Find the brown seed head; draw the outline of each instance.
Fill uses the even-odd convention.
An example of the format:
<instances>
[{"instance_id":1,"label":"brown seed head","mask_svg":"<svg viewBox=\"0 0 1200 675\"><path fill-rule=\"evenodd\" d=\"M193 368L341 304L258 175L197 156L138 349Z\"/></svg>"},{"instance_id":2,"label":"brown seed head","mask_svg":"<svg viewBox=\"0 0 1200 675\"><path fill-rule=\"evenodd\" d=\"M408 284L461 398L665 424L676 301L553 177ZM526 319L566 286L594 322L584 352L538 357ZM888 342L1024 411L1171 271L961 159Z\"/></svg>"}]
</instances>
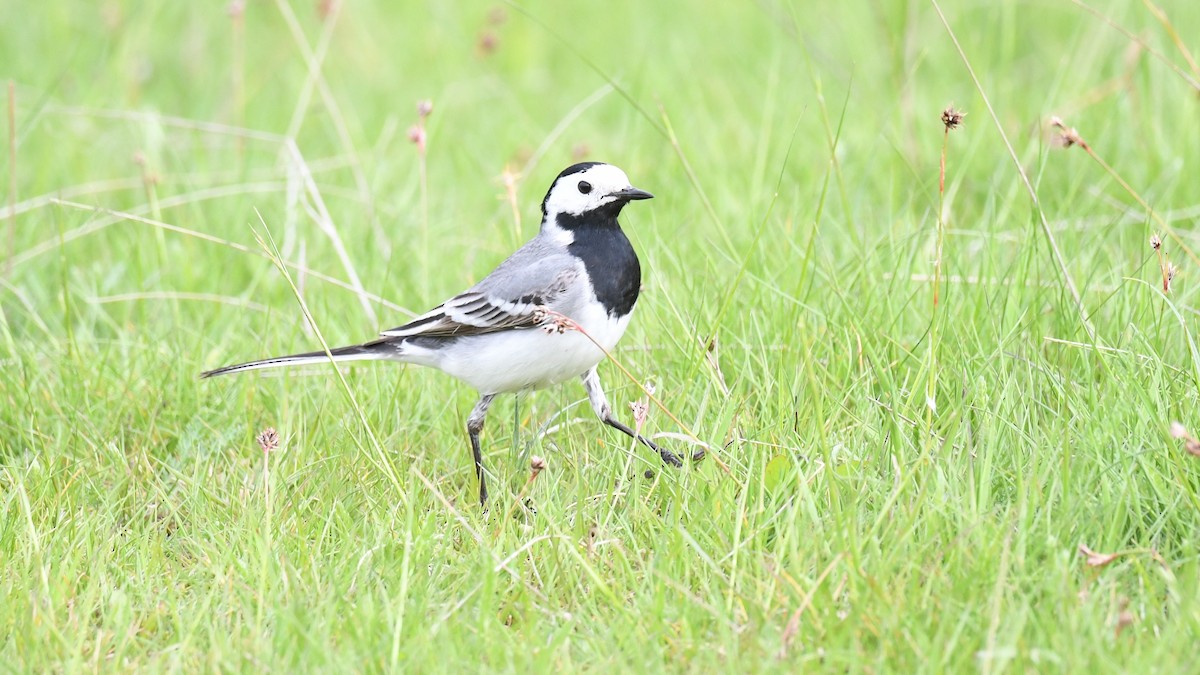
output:
<instances>
[{"instance_id":1,"label":"brown seed head","mask_svg":"<svg viewBox=\"0 0 1200 675\"><path fill-rule=\"evenodd\" d=\"M322 20L327 20L332 15L339 10L339 6L340 4L338 0L320 0L317 4L317 10L319 15Z\"/></svg>"},{"instance_id":2,"label":"brown seed head","mask_svg":"<svg viewBox=\"0 0 1200 675\"><path fill-rule=\"evenodd\" d=\"M951 105L942 112L941 119L947 131L956 129L963 121L966 113L956 109Z\"/></svg>"},{"instance_id":3,"label":"brown seed head","mask_svg":"<svg viewBox=\"0 0 1200 675\"><path fill-rule=\"evenodd\" d=\"M645 402L639 401L634 401L629 404L635 421L635 426L639 429L644 426L645 423L648 416L649 408Z\"/></svg>"},{"instance_id":4,"label":"brown seed head","mask_svg":"<svg viewBox=\"0 0 1200 675\"><path fill-rule=\"evenodd\" d=\"M484 55L489 55L495 52L498 45L498 38L496 34L489 30L481 32L477 41L477 47L479 52Z\"/></svg>"},{"instance_id":5,"label":"brown seed head","mask_svg":"<svg viewBox=\"0 0 1200 675\"><path fill-rule=\"evenodd\" d=\"M530 463L531 473L534 477L547 468L546 460L540 456L534 455L530 457Z\"/></svg>"},{"instance_id":6,"label":"brown seed head","mask_svg":"<svg viewBox=\"0 0 1200 675\"><path fill-rule=\"evenodd\" d=\"M506 165L504 170L501 175L501 180L507 192L511 192L515 190L520 174L517 172L512 170L510 166Z\"/></svg>"},{"instance_id":7,"label":"brown seed head","mask_svg":"<svg viewBox=\"0 0 1200 675\"><path fill-rule=\"evenodd\" d=\"M1162 241L1160 236L1156 233L1151 236L1150 241L1151 248L1156 251L1160 249L1162 245Z\"/></svg>"},{"instance_id":8,"label":"brown seed head","mask_svg":"<svg viewBox=\"0 0 1200 675\"><path fill-rule=\"evenodd\" d=\"M409 141L416 145L419 153L423 155L426 149L427 138L425 129L419 123L410 127L407 133Z\"/></svg>"},{"instance_id":9,"label":"brown seed head","mask_svg":"<svg viewBox=\"0 0 1200 675\"><path fill-rule=\"evenodd\" d=\"M1185 451L1194 456L1200 457L1200 440L1193 437L1182 423L1176 421L1171 423L1169 430L1171 437L1175 439L1183 440Z\"/></svg>"},{"instance_id":10,"label":"brown seed head","mask_svg":"<svg viewBox=\"0 0 1200 675\"><path fill-rule=\"evenodd\" d=\"M1058 116L1052 116L1050 119L1050 125L1059 131L1054 138L1055 143L1064 148L1068 148L1075 145L1079 145L1088 151L1088 146L1075 128L1067 126L1065 122Z\"/></svg>"},{"instance_id":11,"label":"brown seed head","mask_svg":"<svg viewBox=\"0 0 1200 675\"><path fill-rule=\"evenodd\" d=\"M277 431L272 427L268 427L260 432L255 439L264 453L270 453L279 447L280 440Z\"/></svg>"}]
</instances>

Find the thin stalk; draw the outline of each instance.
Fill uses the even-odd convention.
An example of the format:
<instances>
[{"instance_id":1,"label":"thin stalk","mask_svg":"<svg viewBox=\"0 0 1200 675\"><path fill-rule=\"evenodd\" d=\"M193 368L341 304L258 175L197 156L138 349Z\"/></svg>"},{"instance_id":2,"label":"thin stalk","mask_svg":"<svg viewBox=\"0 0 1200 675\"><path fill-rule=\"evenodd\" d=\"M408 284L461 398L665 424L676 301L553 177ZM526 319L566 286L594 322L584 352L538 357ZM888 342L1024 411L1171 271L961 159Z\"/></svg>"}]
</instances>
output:
<instances>
[{"instance_id":1,"label":"thin stalk","mask_svg":"<svg viewBox=\"0 0 1200 675\"><path fill-rule=\"evenodd\" d=\"M1090 320L1081 296L1073 279L1049 222L1041 205L1039 196L1006 134L1004 128L971 63L944 14L937 0L930 1L965 67L988 112L1021 181L1029 196L1031 204L1038 218L1042 233L1050 249L1055 264L1072 299L1081 325L1093 343L1097 343L1096 331Z\"/></svg>"},{"instance_id":2,"label":"thin stalk","mask_svg":"<svg viewBox=\"0 0 1200 675\"><path fill-rule=\"evenodd\" d=\"M299 290L274 244L255 232L255 236L261 249L265 252L287 283L303 314L307 323L311 326L322 349L328 357L342 390L353 409L358 422L370 443L371 452L366 453L369 461L386 477L403 501L407 501L407 494L391 462L391 457L385 450L371 426L364 411L330 352L330 348ZM256 211L256 215L265 230L266 225L260 213Z\"/></svg>"},{"instance_id":3,"label":"thin stalk","mask_svg":"<svg viewBox=\"0 0 1200 675\"><path fill-rule=\"evenodd\" d=\"M945 123L940 158L939 183L939 195L936 219L936 237L933 281L932 282L932 300L927 371L928 377L926 395L926 418L928 433L926 437L927 451L929 442L933 437L934 415L936 411L936 395L938 368L938 350L940 346L939 295L942 273L945 226L944 218L945 204L945 187L946 165L949 132L952 127L949 122ZM943 115L943 121L954 112L950 107Z\"/></svg>"},{"instance_id":4,"label":"thin stalk","mask_svg":"<svg viewBox=\"0 0 1200 675\"><path fill-rule=\"evenodd\" d=\"M231 85L233 97L233 122L236 127L243 127L245 118L245 16L245 0L234 0L228 8L232 26L231 47ZM236 146L239 158L245 155L245 137L238 137Z\"/></svg>"},{"instance_id":5,"label":"thin stalk","mask_svg":"<svg viewBox=\"0 0 1200 675\"><path fill-rule=\"evenodd\" d=\"M13 266L15 247L17 186L16 177L16 136L15 113L15 82L11 79L8 83L8 99L7 113L9 145L8 149L9 169L9 181L8 236L6 277L11 276Z\"/></svg>"}]
</instances>

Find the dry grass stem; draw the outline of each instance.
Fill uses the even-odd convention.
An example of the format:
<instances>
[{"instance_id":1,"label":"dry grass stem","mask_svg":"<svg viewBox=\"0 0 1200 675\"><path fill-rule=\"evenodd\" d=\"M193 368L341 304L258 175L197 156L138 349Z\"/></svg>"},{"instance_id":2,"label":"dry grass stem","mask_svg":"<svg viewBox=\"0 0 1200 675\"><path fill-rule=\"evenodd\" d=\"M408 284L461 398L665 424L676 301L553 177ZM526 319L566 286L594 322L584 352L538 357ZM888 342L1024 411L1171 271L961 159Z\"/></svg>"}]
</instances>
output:
<instances>
[{"instance_id":1,"label":"dry grass stem","mask_svg":"<svg viewBox=\"0 0 1200 675\"><path fill-rule=\"evenodd\" d=\"M948 138L950 131L957 129L962 123L966 113L955 109L952 104L943 110L941 117L944 129L940 160L939 183L939 204L937 218L937 236L935 252L935 270L933 286L933 303L934 307L938 306L942 264L942 259L945 230L944 214L945 204L945 185Z\"/></svg>"},{"instance_id":2,"label":"dry grass stem","mask_svg":"<svg viewBox=\"0 0 1200 675\"><path fill-rule=\"evenodd\" d=\"M521 215L521 211L518 199L518 184L521 176L507 165L501 175L501 179L505 190L505 198L511 210L514 224L514 232L517 238L520 238L522 222Z\"/></svg>"},{"instance_id":3,"label":"dry grass stem","mask_svg":"<svg viewBox=\"0 0 1200 675\"><path fill-rule=\"evenodd\" d=\"M17 265L25 263L60 246L62 242L77 239L122 221L135 222L227 247L234 250L273 260L273 256L266 252L202 232L159 221L133 213L113 210L63 199L52 199L49 203L108 215L104 218L96 219L57 239L48 241L24 252L15 259ZM359 289L354 285L291 261L280 259L283 265L358 295L361 301L377 303L384 307L413 316L415 312L382 297Z\"/></svg>"},{"instance_id":4,"label":"dry grass stem","mask_svg":"<svg viewBox=\"0 0 1200 675\"><path fill-rule=\"evenodd\" d=\"M518 506L525 504L528 496L535 482L540 474L547 469L547 461L542 457L538 455L530 455L530 472L525 482L506 512L506 517L499 522L495 535L498 538L503 528L504 523L510 520Z\"/></svg>"},{"instance_id":5,"label":"dry grass stem","mask_svg":"<svg viewBox=\"0 0 1200 675\"><path fill-rule=\"evenodd\" d=\"M1121 186L1170 237L1185 253L1194 264L1200 265L1200 259L1192 249L1186 245L1182 238L1144 198L1110 165L1088 144L1076 129L1067 125L1060 116L1052 116L1048 122L1055 130L1055 142L1062 147L1066 148L1077 146L1081 148L1114 180ZM1169 278L1164 284L1164 290L1169 290ZM1169 263L1164 269L1174 269ZM1173 271L1170 276L1174 276Z\"/></svg>"},{"instance_id":6,"label":"dry grass stem","mask_svg":"<svg viewBox=\"0 0 1200 675\"><path fill-rule=\"evenodd\" d=\"M228 6L227 11L231 21L232 45L230 83L233 101L233 124L241 128L245 123L245 18L246 0L231 0ZM239 138L237 142L238 156L244 156L245 150L245 139Z\"/></svg>"},{"instance_id":7,"label":"dry grass stem","mask_svg":"<svg viewBox=\"0 0 1200 675\"><path fill-rule=\"evenodd\" d=\"M1038 216L1042 232L1051 250L1055 263L1074 302L1079 321L1090 338L1095 341L1096 333L1079 291L1070 273L1056 238L1043 209L1037 193L1022 163L1004 130L1004 126L989 99L972 65L937 0L930 1L948 34L987 110L989 115L1003 142L1008 155L1016 170Z\"/></svg>"},{"instance_id":8,"label":"dry grass stem","mask_svg":"<svg viewBox=\"0 0 1200 675\"><path fill-rule=\"evenodd\" d=\"M1093 550L1085 544L1080 544L1078 548L1078 553L1086 559L1086 564L1090 567L1102 567L1108 565L1120 557L1121 553L1100 553Z\"/></svg>"},{"instance_id":9,"label":"dry grass stem","mask_svg":"<svg viewBox=\"0 0 1200 675\"><path fill-rule=\"evenodd\" d=\"M10 275L14 266L13 262L15 249L17 186L16 174L17 168L15 109L16 94L14 81L9 79L7 93L8 161L9 174L8 197L8 242L7 251L6 276Z\"/></svg>"}]
</instances>

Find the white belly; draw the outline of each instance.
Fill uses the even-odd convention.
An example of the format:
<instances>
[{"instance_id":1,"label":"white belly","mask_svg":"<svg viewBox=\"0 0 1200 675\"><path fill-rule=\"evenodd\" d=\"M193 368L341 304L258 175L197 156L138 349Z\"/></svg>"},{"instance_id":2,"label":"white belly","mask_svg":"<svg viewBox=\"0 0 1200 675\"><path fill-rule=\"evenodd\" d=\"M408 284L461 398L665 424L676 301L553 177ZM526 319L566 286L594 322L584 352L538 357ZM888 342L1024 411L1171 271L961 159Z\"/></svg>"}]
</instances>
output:
<instances>
[{"instance_id":1,"label":"white belly","mask_svg":"<svg viewBox=\"0 0 1200 675\"><path fill-rule=\"evenodd\" d=\"M616 319L610 317L596 304L595 311L586 316L570 317L584 327L591 339L578 331L568 330L562 333L549 333L537 328L461 338L441 349L423 350L423 354L412 353L408 360L437 368L467 383L482 393L506 393L547 387L581 375L604 359L604 353L596 344L611 352L625 331L631 315Z\"/></svg>"}]
</instances>

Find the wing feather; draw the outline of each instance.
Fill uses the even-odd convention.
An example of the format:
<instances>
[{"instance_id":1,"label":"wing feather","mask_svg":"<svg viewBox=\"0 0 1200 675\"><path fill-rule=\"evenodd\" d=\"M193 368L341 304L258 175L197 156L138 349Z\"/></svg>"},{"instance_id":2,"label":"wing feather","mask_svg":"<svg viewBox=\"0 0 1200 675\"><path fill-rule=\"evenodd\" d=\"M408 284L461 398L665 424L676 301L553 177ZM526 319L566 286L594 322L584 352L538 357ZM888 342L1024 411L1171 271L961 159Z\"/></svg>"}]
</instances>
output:
<instances>
[{"instance_id":1,"label":"wing feather","mask_svg":"<svg viewBox=\"0 0 1200 675\"><path fill-rule=\"evenodd\" d=\"M551 259L543 261L551 264L523 269L525 277L507 277L498 273L505 271L505 264L482 282L402 326L381 332L382 337L451 337L477 335L509 330L535 327L539 325L538 310L556 305L556 301L567 292L580 273L577 265Z\"/></svg>"}]
</instances>

